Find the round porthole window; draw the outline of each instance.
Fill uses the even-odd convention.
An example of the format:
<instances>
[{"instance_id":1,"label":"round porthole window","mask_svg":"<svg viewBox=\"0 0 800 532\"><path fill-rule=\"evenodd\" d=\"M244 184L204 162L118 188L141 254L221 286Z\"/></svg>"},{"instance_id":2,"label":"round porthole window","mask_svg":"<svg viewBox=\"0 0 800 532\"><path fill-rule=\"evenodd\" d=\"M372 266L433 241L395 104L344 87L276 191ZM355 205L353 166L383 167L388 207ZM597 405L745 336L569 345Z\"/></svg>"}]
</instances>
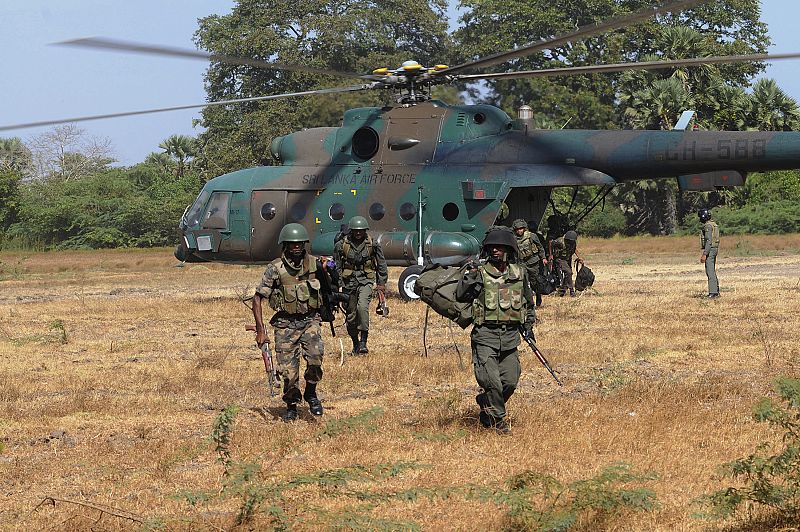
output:
<instances>
[{"instance_id":1,"label":"round porthole window","mask_svg":"<svg viewBox=\"0 0 800 532\"><path fill-rule=\"evenodd\" d=\"M442 212L443 217L448 221L452 221L456 219L459 214L459 210L458 206L454 203L451 202L444 205Z\"/></svg>"},{"instance_id":2,"label":"round porthole window","mask_svg":"<svg viewBox=\"0 0 800 532\"><path fill-rule=\"evenodd\" d=\"M484 113L478 112L473 117L473 121L477 124L481 124L485 122L486 120L486 116Z\"/></svg>"},{"instance_id":3,"label":"round porthole window","mask_svg":"<svg viewBox=\"0 0 800 532\"><path fill-rule=\"evenodd\" d=\"M262 205L260 213L263 220L268 221L274 219L276 215L277 210L274 204L270 203L266 203Z\"/></svg>"},{"instance_id":4,"label":"round porthole window","mask_svg":"<svg viewBox=\"0 0 800 532\"><path fill-rule=\"evenodd\" d=\"M379 144L379 137L376 131L369 127L362 127L355 132L352 141L352 150L355 155L362 159L369 159L375 155L378 150Z\"/></svg>"},{"instance_id":5,"label":"round porthole window","mask_svg":"<svg viewBox=\"0 0 800 532\"><path fill-rule=\"evenodd\" d=\"M331 205L329 211L329 215L332 220L337 221L342 220L344 216L345 212L344 206L340 203L335 203Z\"/></svg>"},{"instance_id":6,"label":"round porthole window","mask_svg":"<svg viewBox=\"0 0 800 532\"><path fill-rule=\"evenodd\" d=\"M372 220L381 220L385 215L385 208L382 204L378 203L373 203L370 207L369 211L369 215Z\"/></svg>"},{"instance_id":7,"label":"round porthole window","mask_svg":"<svg viewBox=\"0 0 800 532\"><path fill-rule=\"evenodd\" d=\"M406 202L400 206L399 215L403 220L408 221L414 218L416 214L416 207L413 203Z\"/></svg>"}]
</instances>

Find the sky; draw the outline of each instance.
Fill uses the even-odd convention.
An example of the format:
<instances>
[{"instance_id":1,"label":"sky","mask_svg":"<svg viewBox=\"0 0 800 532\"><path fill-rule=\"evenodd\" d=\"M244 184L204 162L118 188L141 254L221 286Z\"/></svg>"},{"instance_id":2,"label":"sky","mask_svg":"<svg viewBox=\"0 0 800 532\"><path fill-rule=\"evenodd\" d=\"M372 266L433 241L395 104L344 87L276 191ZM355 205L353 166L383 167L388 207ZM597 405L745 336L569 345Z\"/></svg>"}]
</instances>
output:
<instances>
[{"instance_id":1,"label":"sky","mask_svg":"<svg viewBox=\"0 0 800 532\"><path fill-rule=\"evenodd\" d=\"M101 37L194 49L192 38L199 18L214 14L228 14L235 3L230 0L0 0L0 125L202 103L206 100L202 77L208 64L204 61L106 52L50 45L57 42L86 37ZM192 126L192 121L200 117L198 109L78 123L88 136L109 139L119 164L130 165L142 161L150 152L159 151L158 144L172 134L198 135L201 130ZM762 0L762 20L767 22L773 42L770 53L800 52L800 33L796 28L800 13L800 0ZM780 87L800 102L800 60L777 62L768 68L765 76L776 79ZM53 127L0 131L0 137L20 137L23 142Z\"/></svg>"}]
</instances>

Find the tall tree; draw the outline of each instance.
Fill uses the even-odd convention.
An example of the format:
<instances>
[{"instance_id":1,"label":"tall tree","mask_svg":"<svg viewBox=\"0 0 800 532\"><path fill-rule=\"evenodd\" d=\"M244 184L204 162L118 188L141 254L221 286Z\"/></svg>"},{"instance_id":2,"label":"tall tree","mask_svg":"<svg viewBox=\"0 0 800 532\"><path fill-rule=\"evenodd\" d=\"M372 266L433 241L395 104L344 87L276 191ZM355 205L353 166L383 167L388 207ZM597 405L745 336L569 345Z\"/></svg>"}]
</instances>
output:
<instances>
[{"instance_id":1,"label":"tall tree","mask_svg":"<svg viewBox=\"0 0 800 532\"><path fill-rule=\"evenodd\" d=\"M785 131L796 130L800 125L800 112L796 101L784 93L773 79L761 79L754 85L752 94L750 98L751 111L748 125L755 129L771 131Z\"/></svg>"},{"instance_id":2,"label":"tall tree","mask_svg":"<svg viewBox=\"0 0 800 532\"><path fill-rule=\"evenodd\" d=\"M35 137L29 142L36 170L37 177L45 179L49 178L70 179L84 177L107 168L115 160L111 143L109 139L92 137L87 136L85 131L74 124L69 124L62 126L58 126Z\"/></svg>"},{"instance_id":3,"label":"tall tree","mask_svg":"<svg viewBox=\"0 0 800 532\"><path fill-rule=\"evenodd\" d=\"M175 171L176 177L181 178L185 175L186 167L197 154L196 146L197 144L196 140L192 137L184 135L172 135L160 143L159 147L164 150L164 153L172 158L176 161Z\"/></svg>"},{"instance_id":4,"label":"tall tree","mask_svg":"<svg viewBox=\"0 0 800 532\"><path fill-rule=\"evenodd\" d=\"M269 3L259 0L238 0L230 15L202 18L195 39L199 47L210 52L345 72L368 73L379 67L398 67L404 60L414 59L424 64L445 62L448 38L445 0L416 1L412 0L277 0ZM246 166L271 163L269 146L272 138L306 127L338 125L346 108L385 103L388 96L372 92L298 98L209 108L204 111L202 125L207 129L201 136L203 148L199 161L209 173L215 174ZM213 63L206 74L206 87L210 100L230 99L357 84L357 80L218 63Z\"/></svg>"},{"instance_id":5,"label":"tall tree","mask_svg":"<svg viewBox=\"0 0 800 532\"><path fill-rule=\"evenodd\" d=\"M32 155L30 151L17 136L10 138L0 138L0 171L11 171L16 173L22 177L31 177L34 169Z\"/></svg>"}]
</instances>

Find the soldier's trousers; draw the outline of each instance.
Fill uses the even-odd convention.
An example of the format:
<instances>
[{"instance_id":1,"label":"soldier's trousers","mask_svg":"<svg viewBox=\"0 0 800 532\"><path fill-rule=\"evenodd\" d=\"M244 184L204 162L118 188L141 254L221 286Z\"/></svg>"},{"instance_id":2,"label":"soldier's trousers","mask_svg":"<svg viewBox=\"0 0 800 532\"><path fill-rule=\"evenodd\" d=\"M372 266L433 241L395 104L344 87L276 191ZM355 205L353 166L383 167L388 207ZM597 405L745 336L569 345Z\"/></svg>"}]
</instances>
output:
<instances>
[{"instance_id":1,"label":"soldier's trousers","mask_svg":"<svg viewBox=\"0 0 800 532\"><path fill-rule=\"evenodd\" d=\"M574 287L573 274L571 266L571 260L567 260L558 258L560 259L555 259L555 268L562 273L563 279L559 289L559 295L562 295L566 293L567 288L569 289L571 294L574 293Z\"/></svg>"},{"instance_id":2,"label":"soldier's trousers","mask_svg":"<svg viewBox=\"0 0 800 532\"><path fill-rule=\"evenodd\" d=\"M518 384L521 372L521 368L517 349L500 350L472 342L472 348L474 372L478 385L483 388L486 401L486 413L499 420L506 416L506 403L513 394Z\"/></svg>"},{"instance_id":3,"label":"soldier's trousers","mask_svg":"<svg viewBox=\"0 0 800 532\"><path fill-rule=\"evenodd\" d=\"M348 290L348 300L346 308L346 319L347 329L349 332L362 331L369 331L369 308L373 293L373 289L371 284L357 286Z\"/></svg>"},{"instance_id":4,"label":"soldier's trousers","mask_svg":"<svg viewBox=\"0 0 800 532\"><path fill-rule=\"evenodd\" d=\"M322 367L324 347L321 335L321 321L318 315L295 320L282 319L274 323L275 345L275 351L278 372L283 379L284 389L282 400L288 404L295 404L300 402L302 395L298 385L300 361L301 356L306 360L306 367L304 378L307 384L316 384L321 380L323 375Z\"/></svg>"},{"instance_id":5,"label":"soldier's trousers","mask_svg":"<svg viewBox=\"0 0 800 532\"><path fill-rule=\"evenodd\" d=\"M718 280L715 269L716 258L718 252L718 248L711 248L705 262L705 270L708 280L708 291L709 295L719 295L719 287Z\"/></svg>"}]
</instances>

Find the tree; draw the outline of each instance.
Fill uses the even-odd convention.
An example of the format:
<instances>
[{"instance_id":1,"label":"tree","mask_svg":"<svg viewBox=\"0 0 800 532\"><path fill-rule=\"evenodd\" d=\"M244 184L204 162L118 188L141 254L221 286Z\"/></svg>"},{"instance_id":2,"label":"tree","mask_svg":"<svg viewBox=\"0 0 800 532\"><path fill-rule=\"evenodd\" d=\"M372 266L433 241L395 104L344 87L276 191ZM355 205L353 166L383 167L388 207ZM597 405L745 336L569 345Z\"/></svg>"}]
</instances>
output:
<instances>
[{"instance_id":1,"label":"tree","mask_svg":"<svg viewBox=\"0 0 800 532\"><path fill-rule=\"evenodd\" d=\"M195 157L197 153L196 148L196 139L185 135L172 135L160 143L159 147L163 149L167 155L174 159L177 163L175 170L176 177L181 178L184 176L186 168L191 159Z\"/></svg>"},{"instance_id":2,"label":"tree","mask_svg":"<svg viewBox=\"0 0 800 532\"><path fill-rule=\"evenodd\" d=\"M110 139L87 137L85 131L73 124L68 124L63 126L58 126L32 139L30 144L37 177L44 179L50 178L71 179L87 176L106 168L115 161Z\"/></svg>"},{"instance_id":3,"label":"tree","mask_svg":"<svg viewBox=\"0 0 800 532\"><path fill-rule=\"evenodd\" d=\"M0 138L0 171L9 171L14 172L23 177L30 177L33 173L33 162L31 152L22 142L17 136L10 138Z\"/></svg>"},{"instance_id":4,"label":"tree","mask_svg":"<svg viewBox=\"0 0 800 532\"><path fill-rule=\"evenodd\" d=\"M18 214L20 197L20 193L19 189L21 180L20 175L10 169L0 169L0 239L10 226L12 224L18 221Z\"/></svg>"},{"instance_id":5,"label":"tree","mask_svg":"<svg viewBox=\"0 0 800 532\"><path fill-rule=\"evenodd\" d=\"M795 100L785 94L773 79L760 79L754 86L750 99L751 113L747 124L757 130L776 131L790 131L800 128L800 111Z\"/></svg>"},{"instance_id":6,"label":"tree","mask_svg":"<svg viewBox=\"0 0 800 532\"><path fill-rule=\"evenodd\" d=\"M448 41L445 0L394 0L383 2L372 0L278 0L267 3L256 0L240 0L229 15L201 18L196 40L199 47L209 52L321 68L341 72L368 73L382 66L397 67L405 60L414 59L424 64L445 62ZM207 129L200 137L204 149L197 160L208 174L213 175L248 166L272 163L269 146L272 138L306 127L339 125L344 109L386 103L388 94L370 92L278 100L205 108L202 124ZM241 98L335 86L353 85L361 81L340 77L322 76L284 70L271 70L213 62L206 74L207 91L210 100Z\"/></svg>"}]
</instances>

